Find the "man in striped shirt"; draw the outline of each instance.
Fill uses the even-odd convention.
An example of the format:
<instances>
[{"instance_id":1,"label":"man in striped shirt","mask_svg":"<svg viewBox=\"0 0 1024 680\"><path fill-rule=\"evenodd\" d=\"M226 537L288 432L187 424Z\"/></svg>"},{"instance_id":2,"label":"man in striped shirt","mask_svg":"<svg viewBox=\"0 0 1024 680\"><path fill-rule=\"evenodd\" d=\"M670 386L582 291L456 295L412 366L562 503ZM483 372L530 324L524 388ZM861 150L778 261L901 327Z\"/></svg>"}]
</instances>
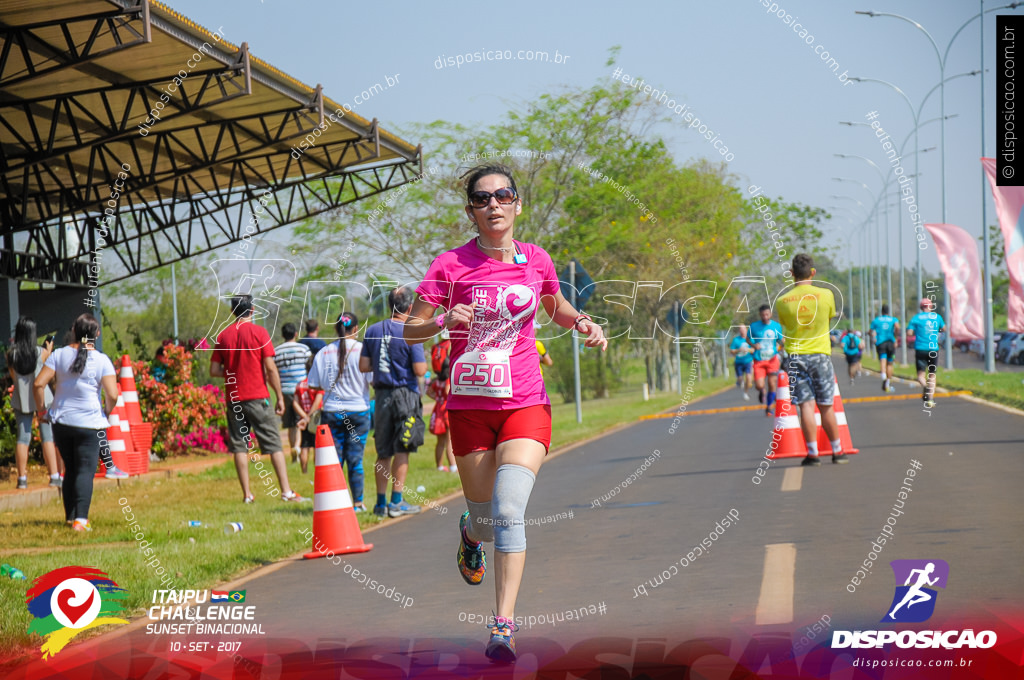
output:
<instances>
[{"instance_id":1,"label":"man in striped shirt","mask_svg":"<svg viewBox=\"0 0 1024 680\"><path fill-rule=\"evenodd\" d=\"M307 378L306 361L312 354L309 347L296 341L298 333L296 326L289 322L282 327L281 332L285 342L275 347L274 359L280 375L281 386L285 402L285 411L282 417L282 425L287 428L291 459L293 463L298 459L300 441L297 415L294 410L292 403L297 385Z\"/></svg>"}]
</instances>

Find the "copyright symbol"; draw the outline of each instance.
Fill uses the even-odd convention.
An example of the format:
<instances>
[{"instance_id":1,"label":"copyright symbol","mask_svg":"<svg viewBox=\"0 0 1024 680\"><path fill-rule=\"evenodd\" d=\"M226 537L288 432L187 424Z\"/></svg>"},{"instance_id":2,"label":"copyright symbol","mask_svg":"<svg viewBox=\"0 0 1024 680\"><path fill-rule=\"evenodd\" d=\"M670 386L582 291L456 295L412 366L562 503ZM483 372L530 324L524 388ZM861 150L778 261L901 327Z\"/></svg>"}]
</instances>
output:
<instances>
[{"instance_id":1,"label":"copyright symbol","mask_svg":"<svg viewBox=\"0 0 1024 680\"><path fill-rule=\"evenodd\" d=\"M1014 175L1014 168L1011 166L1004 166L1001 171L1003 176L1006 178L1012 178Z\"/></svg>"}]
</instances>

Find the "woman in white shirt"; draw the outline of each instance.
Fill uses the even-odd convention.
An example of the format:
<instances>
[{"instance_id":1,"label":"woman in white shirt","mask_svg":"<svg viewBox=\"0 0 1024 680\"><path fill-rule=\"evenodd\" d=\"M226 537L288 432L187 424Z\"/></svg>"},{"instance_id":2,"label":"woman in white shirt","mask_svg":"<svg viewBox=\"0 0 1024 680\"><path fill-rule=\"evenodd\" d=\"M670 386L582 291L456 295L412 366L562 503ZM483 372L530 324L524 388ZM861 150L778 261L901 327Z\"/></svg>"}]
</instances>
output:
<instances>
[{"instance_id":1,"label":"woman in white shirt","mask_svg":"<svg viewBox=\"0 0 1024 680\"><path fill-rule=\"evenodd\" d=\"M27 465L31 440L33 419L37 410L34 395L34 380L52 351L53 339L49 337L42 348L37 346L37 333L35 321L25 316L18 319L15 329L14 343L6 357L9 374L14 384L11 402L15 414L17 430L17 440L15 454L18 476L17 489L27 489ZM39 426L43 455L50 474L50 486L60 488L62 481L50 424L40 421ZM53 395L48 386L44 390L44 407L49 407Z\"/></svg>"},{"instance_id":2,"label":"woman in white shirt","mask_svg":"<svg viewBox=\"0 0 1024 680\"><path fill-rule=\"evenodd\" d=\"M359 320L353 312L343 312L335 324L338 340L325 347L316 354L307 380L310 388L324 391L322 423L329 426L340 462L348 467L348 476L355 512L365 512L366 508L363 502L364 484L363 454L370 427L369 386L373 374L360 372L358 364L363 343L358 342Z\"/></svg>"},{"instance_id":3,"label":"woman in white shirt","mask_svg":"<svg viewBox=\"0 0 1024 680\"><path fill-rule=\"evenodd\" d=\"M97 467L101 447L109 448L106 436L108 422L104 412L110 413L116 404L118 393L114 367L108 357L94 348L100 333L100 325L90 313L79 315L72 327L72 343L53 352L46 360L34 383L36 403L40 417L51 423L55 442L66 468L66 482L62 491L66 519L76 531L89 531L88 514L92 498L94 473ZM42 407L45 387L56 376L56 391L48 411ZM100 391L105 396L106 410L101 409Z\"/></svg>"}]
</instances>

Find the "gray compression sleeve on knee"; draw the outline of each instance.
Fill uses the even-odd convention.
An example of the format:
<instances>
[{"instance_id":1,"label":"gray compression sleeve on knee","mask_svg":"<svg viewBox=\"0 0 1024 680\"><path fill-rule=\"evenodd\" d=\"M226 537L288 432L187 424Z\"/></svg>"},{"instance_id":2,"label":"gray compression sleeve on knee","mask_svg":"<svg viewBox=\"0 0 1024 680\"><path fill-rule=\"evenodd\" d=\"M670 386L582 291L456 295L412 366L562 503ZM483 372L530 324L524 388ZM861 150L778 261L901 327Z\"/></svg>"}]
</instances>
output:
<instances>
[{"instance_id":1,"label":"gray compression sleeve on knee","mask_svg":"<svg viewBox=\"0 0 1024 680\"><path fill-rule=\"evenodd\" d=\"M497 469L492 500L492 510L494 518L494 529L495 549L507 553L521 552L526 551L525 512L536 478L535 474L526 467L513 464L504 464Z\"/></svg>"},{"instance_id":2,"label":"gray compression sleeve on knee","mask_svg":"<svg viewBox=\"0 0 1024 680\"><path fill-rule=\"evenodd\" d=\"M469 523L467 532L472 540L490 543L494 541L492 510L492 501L482 502L476 502L467 500L466 501L469 512Z\"/></svg>"}]
</instances>

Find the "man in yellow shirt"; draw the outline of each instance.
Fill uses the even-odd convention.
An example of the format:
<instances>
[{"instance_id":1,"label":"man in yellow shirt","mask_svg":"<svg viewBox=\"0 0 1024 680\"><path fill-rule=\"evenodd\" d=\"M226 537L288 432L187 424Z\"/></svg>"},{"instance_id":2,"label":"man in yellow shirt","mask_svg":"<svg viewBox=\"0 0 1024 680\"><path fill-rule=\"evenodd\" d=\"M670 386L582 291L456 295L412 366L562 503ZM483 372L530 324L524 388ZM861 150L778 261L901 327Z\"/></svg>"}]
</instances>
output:
<instances>
[{"instance_id":1,"label":"man in yellow shirt","mask_svg":"<svg viewBox=\"0 0 1024 680\"><path fill-rule=\"evenodd\" d=\"M815 272L812 257L802 253L795 256L791 265L796 286L776 300L776 311L785 332L786 345L790 352L787 370L793 404L799 407L801 426L809 453L801 465L820 465L814 407L815 401L821 414L821 423L832 446L832 463L848 463L848 457L843 453L833 403L835 391L835 373L831 362L830 321L837 314L833 293L828 289L810 285Z\"/></svg>"},{"instance_id":2,"label":"man in yellow shirt","mask_svg":"<svg viewBox=\"0 0 1024 680\"><path fill-rule=\"evenodd\" d=\"M544 372L543 368L545 365L549 366L553 365L553 361L541 340L535 340L536 348L538 352L540 364L540 368L542 380L544 376Z\"/></svg>"}]
</instances>

